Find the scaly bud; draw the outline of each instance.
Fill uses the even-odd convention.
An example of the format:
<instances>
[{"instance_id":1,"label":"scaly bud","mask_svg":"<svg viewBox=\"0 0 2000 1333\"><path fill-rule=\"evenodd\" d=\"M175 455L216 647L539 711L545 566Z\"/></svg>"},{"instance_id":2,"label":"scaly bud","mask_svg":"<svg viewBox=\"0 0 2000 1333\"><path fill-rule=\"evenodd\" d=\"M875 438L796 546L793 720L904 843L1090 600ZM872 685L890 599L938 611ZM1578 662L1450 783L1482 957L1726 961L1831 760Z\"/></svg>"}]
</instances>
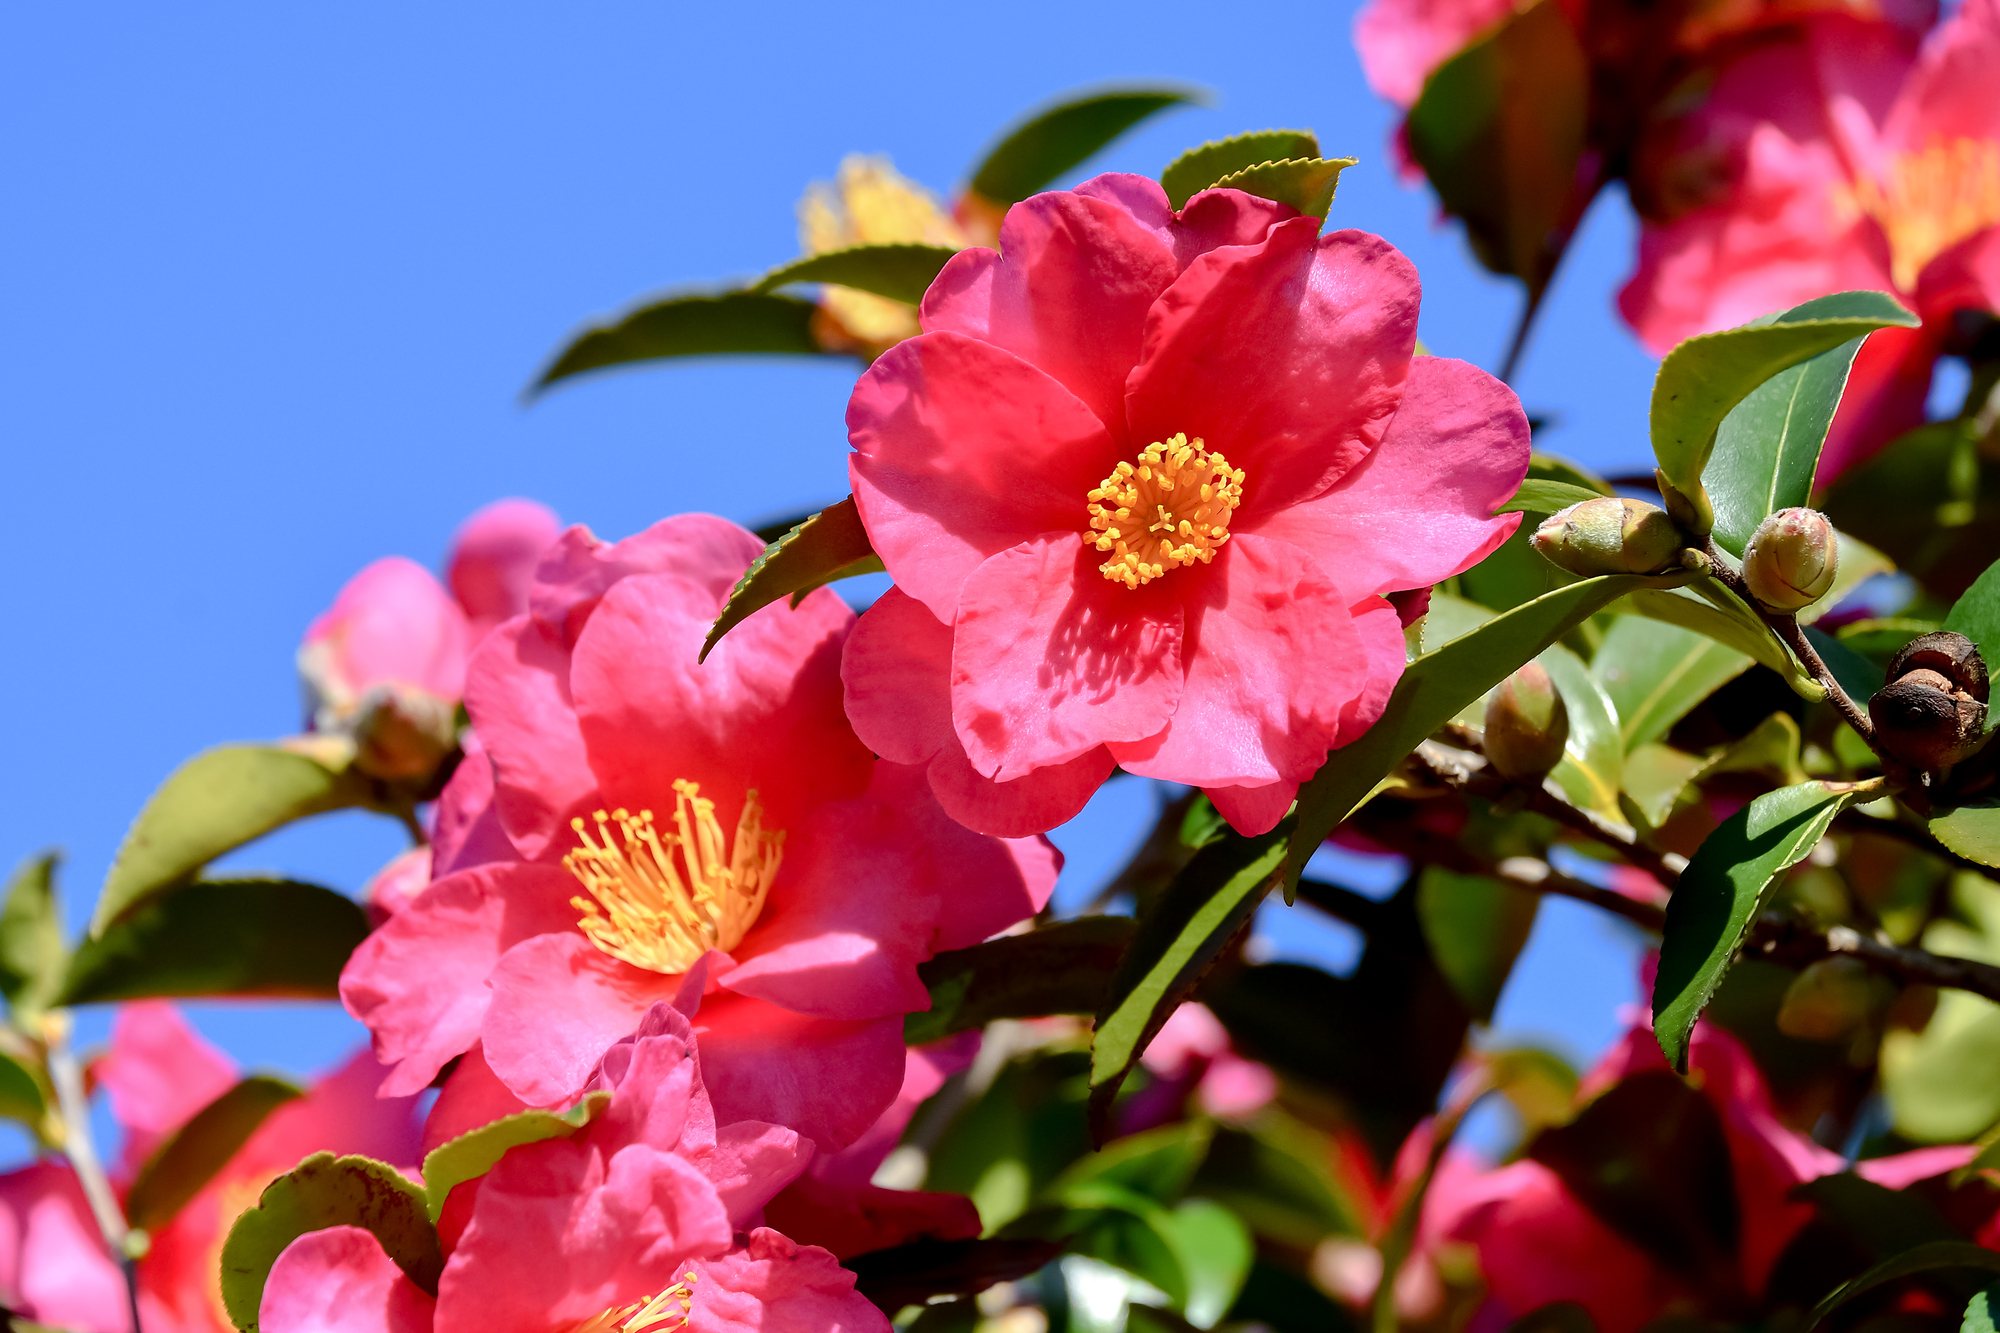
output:
<instances>
[{"instance_id":1,"label":"scaly bud","mask_svg":"<svg viewBox=\"0 0 2000 1333\"><path fill-rule=\"evenodd\" d=\"M1517 781L1539 781L1561 760L1569 732L1569 720L1563 698L1542 666L1530 661L1501 683L1491 698L1485 711L1483 748L1489 761L1502 775Z\"/></svg>"},{"instance_id":2,"label":"scaly bud","mask_svg":"<svg viewBox=\"0 0 2000 1333\"><path fill-rule=\"evenodd\" d=\"M1625 573L1652 574L1677 567L1685 537L1664 510L1641 501L1616 497L1603 497L1571 506L1547 518L1533 534L1532 544L1546 558L1567 571L1584 576Z\"/></svg>"},{"instance_id":3,"label":"scaly bud","mask_svg":"<svg viewBox=\"0 0 2000 1333\"><path fill-rule=\"evenodd\" d=\"M1971 756L1984 742L1989 690L1987 667L1973 643L1967 637L1946 630L1920 636L1899 651L1888 666L1889 683L1869 701L1869 712L1880 748L1891 756L1924 771L1942 770Z\"/></svg>"},{"instance_id":4,"label":"scaly bud","mask_svg":"<svg viewBox=\"0 0 2000 1333\"><path fill-rule=\"evenodd\" d=\"M449 703L413 686L375 686L364 695L352 732L357 746L355 766L368 775L388 782L426 782L457 744L455 709Z\"/></svg>"},{"instance_id":5,"label":"scaly bud","mask_svg":"<svg viewBox=\"0 0 2000 1333\"><path fill-rule=\"evenodd\" d=\"M1776 612L1791 613L1805 608L1826 595L1833 585L1837 564L1837 541L1833 528L1823 514L1807 508L1795 507L1777 511L1759 523L1744 550L1743 579L1756 600Z\"/></svg>"}]
</instances>

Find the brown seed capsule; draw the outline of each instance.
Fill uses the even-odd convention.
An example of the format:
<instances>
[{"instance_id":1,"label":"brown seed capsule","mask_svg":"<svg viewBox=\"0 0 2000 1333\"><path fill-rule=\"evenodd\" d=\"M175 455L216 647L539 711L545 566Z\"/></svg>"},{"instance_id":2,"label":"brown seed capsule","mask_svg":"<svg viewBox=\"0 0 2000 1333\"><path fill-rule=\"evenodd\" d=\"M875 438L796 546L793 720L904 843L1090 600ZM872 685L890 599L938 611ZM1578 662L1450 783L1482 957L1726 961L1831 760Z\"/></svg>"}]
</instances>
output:
<instances>
[{"instance_id":1,"label":"brown seed capsule","mask_svg":"<svg viewBox=\"0 0 2000 1333\"><path fill-rule=\"evenodd\" d=\"M1507 778L1519 781L1538 781L1560 762L1570 729L1566 706L1545 669L1531 661L1502 682L1490 699L1485 712L1483 749L1491 765Z\"/></svg>"},{"instance_id":2,"label":"brown seed capsule","mask_svg":"<svg viewBox=\"0 0 2000 1333\"><path fill-rule=\"evenodd\" d=\"M1742 575L1753 596L1768 609L1787 613L1801 610L1824 597L1833 585L1837 566L1837 538L1825 516L1811 509L1795 507L1773 512L1760 523L1745 546Z\"/></svg>"},{"instance_id":3,"label":"brown seed capsule","mask_svg":"<svg viewBox=\"0 0 2000 1333\"><path fill-rule=\"evenodd\" d=\"M1535 548L1547 559L1569 572L1585 576L1622 573L1650 574L1676 568L1687 538L1661 508L1634 499L1603 497L1579 503L1550 516L1538 527L1531 540Z\"/></svg>"},{"instance_id":4,"label":"brown seed capsule","mask_svg":"<svg viewBox=\"0 0 2000 1333\"><path fill-rule=\"evenodd\" d=\"M1868 702L1879 746L1889 755L1920 770L1934 772L1965 760L1984 743L1989 690L1987 669L1974 644L1963 635L1943 630L1922 636L1901 649L1889 663L1889 683Z\"/></svg>"}]
</instances>

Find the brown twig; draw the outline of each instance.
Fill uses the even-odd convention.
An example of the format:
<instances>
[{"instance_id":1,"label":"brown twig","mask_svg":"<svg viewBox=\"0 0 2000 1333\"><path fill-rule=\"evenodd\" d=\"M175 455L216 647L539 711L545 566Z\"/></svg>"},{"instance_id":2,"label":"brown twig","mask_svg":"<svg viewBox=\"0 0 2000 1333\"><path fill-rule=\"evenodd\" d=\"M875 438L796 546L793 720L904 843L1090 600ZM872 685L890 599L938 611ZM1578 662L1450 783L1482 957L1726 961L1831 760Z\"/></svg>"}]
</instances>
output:
<instances>
[{"instance_id":1,"label":"brown twig","mask_svg":"<svg viewBox=\"0 0 2000 1333\"><path fill-rule=\"evenodd\" d=\"M1876 971L1908 984L1920 984L1962 990L2000 1002L2000 967L1974 960L1936 954L1866 935L1848 926L1834 926L1822 934L1794 917L1776 912L1765 912L1754 928L1744 950L1782 957L1785 961L1801 965L1837 955L1851 955Z\"/></svg>"}]
</instances>

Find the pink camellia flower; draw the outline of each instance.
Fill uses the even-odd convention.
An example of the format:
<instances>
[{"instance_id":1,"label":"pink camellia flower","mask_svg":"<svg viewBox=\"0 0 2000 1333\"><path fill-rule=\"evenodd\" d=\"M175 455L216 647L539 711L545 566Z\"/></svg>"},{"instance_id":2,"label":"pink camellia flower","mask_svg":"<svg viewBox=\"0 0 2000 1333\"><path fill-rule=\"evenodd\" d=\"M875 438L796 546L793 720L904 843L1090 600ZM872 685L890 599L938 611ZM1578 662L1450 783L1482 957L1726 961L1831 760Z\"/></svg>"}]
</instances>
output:
<instances>
[{"instance_id":1,"label":"pink camellia flower","mask_svg":"<svg viewBox=\"0 0 2000 1333\"><path fill-rule=\"evenodd\" d=\"M1878 330L1862 347L1819 466L1823 483L1921 420L1935 362L1951 334L1955 311L2000 311L2000 103L1990 84L2000 62L2000 6L1993 0L1968 1L1920 47L1908 29L1824 17L1805 26L1795 40L1757 45L1723 68L1693 111L1663 128L1646 170L1677 188L1660 192L1677 202L1643 227L1635 273L1619 296L1621 313L1656 352L1690 335L1726 327L1833 292L1864 288L1890 291L1924 320L1922 328Z\"/></svg>"},{"instance_id":2,"label":"pink camellia flower","mask_svg":"<svg viewBox=\"0 0 2000 1333\"><path fill-rule=\"evenodd\" d=\"M1353 39L1369 86L1379 95L1406 110L1416 102L1429 74L1485 30L1515 12L1514 0L1372 0L1355 15Z\"/></svg>"},{"instance_id":3,"label":"pink camellia flower","mask_svg":"<svg viewBox=\"0 0 2000 1333\"><path fill-rule=\"evenodd\" d=\"M694 1035L682 1014L662 1002L645 1017L636 1034L607 1051L597 1084L612 1093L607 1110L578 1134L511 1149L489 1173L454 1190L471 1198L467 1221L457 1232L441 1232L449 1251L435 1299L411 1282L364 1229L346 1227L305 1234L282 1253L266 1282L259 1325L269 1333L429 1333L517 1330L521 1333L612 1333L683 1327L701 1333L798 1328L886 1333L888 1320L855 1289L833 1255L757 1225L763 1206L806 1165L813 1145L786 1128L754 1122L719 1123L705 1088ZM445 1118L457 1129L470 1101L441 1099L432 1119Z\"/></svg>"},{"instance_id":4,"label":"pink camellia flower","mask_svg":"<svg viewBox=\"0 0 2000 1333\"><path fill-rule=\"evenodd\" d=\"M851 478L863 523L897 586L866 612L846 651L847 710L864 742L887 759L924 766L941 802L962 823L1003 835L1049 827L1072 815L1113 767L1202 787L1239 830L1265 831L1284 815L1298 784L1378 717L1405 659L1398 614L1382 594L1425 586L1475 564L1513 532L1518 516L1491 517L1526 474L1529 431L1516 399L1502 383L1462 361L1412 357L1420 289L1410 262L1381 238L1350 230L1319 236L1320 220L1240 191L1206 190L1175 214L1155 181L1109 174L1013 206L995 250L963 250L943 268L920 307L924 333L889 350L861 379L850 402Z\"/></svg>"},{"instance_id":5,"label":"pink camellia flower","mask_svg":"<svg viewBox=\"0 0 2000 1333\"><path fill-rule=\"evenodd\" d=\"M1247 1119L1272 1101L1277 1091L1276 1077L1268 1066L1235 1054L1226 1030L1207 1007L1190 1001L1176 1009L1143 1053L1142 1062L1150 1073L1167 1082L1194 1086L1197 1103L1208 1114L1226 1119Z\"/></svg>"},{"instance_id":6,"label":"pink camellia flower","mask_svg":"<svg viewBox=\"0 0 2000 1333\"><path fill-rule=\"evenodd\" d=\"M505 1087L531 1106L564 1105L582 1090L603 1052L663 998L698 1013L708 1087L724 1116L787 1124L831 1150L854 1140L896 1096L904 1071L901 1015L929 1006L915 966L937 950L967 946L1037 911L1052 889L1058 858L1044 839L1003 842L954 825L928 794L920 771L872 757L841 714L838 662L853 616L831 591L763 609L728 634L703 664L696 653L736 580L763 544L723 519L683 515L614 545L572 528L544 559L527 614L506 622L483 642L468 671L467 706L485 756L462 764L440 801L438 866L449 870L360 947L342 976L343 1001L371 1029L393 1093L416 1092L474 1042Z\"/></svg>"}]
</instances>

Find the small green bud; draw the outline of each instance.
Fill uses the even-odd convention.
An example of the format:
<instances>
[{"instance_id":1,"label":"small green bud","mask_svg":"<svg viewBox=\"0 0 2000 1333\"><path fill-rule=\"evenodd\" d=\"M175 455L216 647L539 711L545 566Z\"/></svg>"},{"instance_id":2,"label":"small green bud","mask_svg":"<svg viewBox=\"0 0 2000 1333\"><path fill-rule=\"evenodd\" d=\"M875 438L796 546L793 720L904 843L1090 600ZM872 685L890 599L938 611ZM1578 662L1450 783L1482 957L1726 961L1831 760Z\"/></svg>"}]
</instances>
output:
<instances>
[{"instance_id":1,"label":"small green bud","mask_svg":"<svg viewBox=\"0 0 2000 1333\"><path fill-rule=\"evenodd\" d=\"M1512 674L1494 691L1485 711L1483 749L1491 765L1507 778L1518 781L1539 781L1561 761L1569 732L1569 720L1563 698L1542 666L1531 661Z\"/></svg>"},{"instance_id":2,"label":"small green bud","mask_svg":"<svg viewBox=\"0 0 2000 1333\"><path fill-rule=\"evenodd\" d=\"M1808 508L1796 507L1777 511L1763 519L1749 540L1744 551L1743 578L1755 599L1772 610L1788 614L1803 609L1826 595L1834 583L1837 565L1838 545L1834 530L1824 515Z\"/></svg>"},{"instance_id":3,"label":"small green bud","mask_svg":"<svg viewBox=\"0 0 2000 1333\"><path fill-rule=\"evenodd\" d=\"M1533 534L1532 544L1546 558L1567 571L1584 576L1625 573L1652 574L1676 568L1686 539L1664 509L1629 498L1603 497L1571 506L1547 518Z\"/></svg>"}]
</instances>

